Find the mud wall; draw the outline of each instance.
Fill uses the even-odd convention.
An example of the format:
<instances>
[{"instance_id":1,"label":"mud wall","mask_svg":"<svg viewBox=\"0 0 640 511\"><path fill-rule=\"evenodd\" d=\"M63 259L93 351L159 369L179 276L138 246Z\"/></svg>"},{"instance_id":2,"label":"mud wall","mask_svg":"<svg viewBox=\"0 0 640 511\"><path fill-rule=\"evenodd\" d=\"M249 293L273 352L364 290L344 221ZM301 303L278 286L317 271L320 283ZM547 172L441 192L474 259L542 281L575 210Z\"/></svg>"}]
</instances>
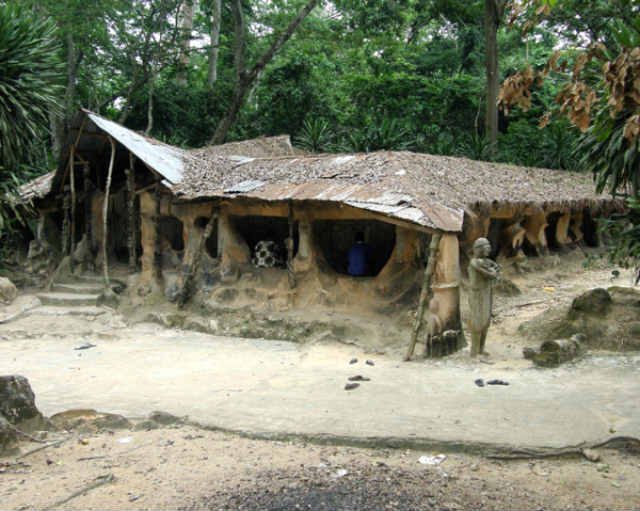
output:
<instances>
[{"instance_id":1,"label":"mud wall","mask_svg":"<svg viewBox=\"0 0 640 511\"><path fill-rule=\"evenodd\" d=\"M143 193L140 198L142 250L142 270L138 284L147 287L147 291L155 286L165 290L176 282L178 286L200 250L205 263L197 276L195 300L207 306L209 310L244 310L303 314L306 318L323 313L343 315L347 317L374 315L397 323L399 329L409 329L415 312L427 256L427 249L431 235L427 230L418 230L411 224L393 220L358 209L334 204L306 203L271 203L243 200L190 203L172 203L168 197L163 197L158 207L153 193ZM261 217L279 224L293 222L296 250L289 271L285 268L257 268L252 263L251 237L241 231L242 218ZM445 328L459 327L459 248L457 235L444 235L441 243L435 279L430 323ZM371 275L360 277L349 276L328 259L327 227L333 224L342 242L334 248L344 252L349 245L347 238L357 231L365 232L365 242L371 242L379 252L379 266ZM182 271L173 276L171 269L163 268L158 272L154 267L154 249L157 245L158 230L154 219L158 210L161 217L175 217L182 223L184 240ZM202 243L204 227L213 216L215 243L209 240L216 253L211 254Z\"/></svg>"}]
</instances>

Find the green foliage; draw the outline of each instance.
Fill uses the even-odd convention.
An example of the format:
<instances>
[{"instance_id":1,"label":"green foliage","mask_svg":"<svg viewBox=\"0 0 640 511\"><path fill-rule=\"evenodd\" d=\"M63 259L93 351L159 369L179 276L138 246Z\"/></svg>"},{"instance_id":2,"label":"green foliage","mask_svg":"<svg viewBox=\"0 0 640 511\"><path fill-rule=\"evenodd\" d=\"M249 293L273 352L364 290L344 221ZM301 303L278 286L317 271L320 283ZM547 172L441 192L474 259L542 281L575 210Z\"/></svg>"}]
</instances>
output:
<instances>
[{"instance_id":1,"label":"green foliage","mask_svg":"<svg viewBox=\"0 0 640 511\"><path fill-rule=\"evenodd\" d=\"M42 135L43 127L47 125L50 113L55 115L58 111L58 96L61 90L59 84L61 67L57 55L56 27L51 21L38 18L26 9L15 5L0 5L0 168L4 168L6 172L16 172L21 162L28 158ZM1 181L10 182L5 176Z\"/></svg>"},{"instance_id":2,"label":"green foliage","mask_svg":"<svg viewBox=\"0 0 640 511\"><path fill-rule=\"evenodd\" d=\"M604 220L601 227L611 239L609 257L612 262L625 268L638 268L638 261L640 261L640 198L636 197L631 197L626 200L627 211L613 215L609 218Z\"/></svg>"}]
</instances>

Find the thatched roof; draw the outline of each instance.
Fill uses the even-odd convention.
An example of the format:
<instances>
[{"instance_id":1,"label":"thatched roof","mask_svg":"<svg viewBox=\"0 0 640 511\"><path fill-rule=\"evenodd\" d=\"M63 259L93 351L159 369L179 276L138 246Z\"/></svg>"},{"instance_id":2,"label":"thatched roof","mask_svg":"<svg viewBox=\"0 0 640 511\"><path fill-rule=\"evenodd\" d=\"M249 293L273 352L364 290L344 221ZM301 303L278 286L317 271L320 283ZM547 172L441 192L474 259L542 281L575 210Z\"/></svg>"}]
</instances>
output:
<instances>
[{"instance_id":1,"label":"thatched roof","mask_svg":"<svg viewBox=\"0 0 640 511\"><path fill-rule=\"evenodd\" d=\"M188 150L187 153L190 157L205 161L209 160L215 156L261 158L277 156L284 156L303 155L304 152L292 146L289 134L270 137L262 137L248 140L233 142L220 145L207 146L202 148Z\"/></svg>"},{"instance_id":2,"label":"thatched roof","mask_svg":"<svg viewBox=\"0 0 640 511\"><path fill-rule=\"evenodd\" d=\"M357 206L364 204L380 204L382 213L386 207L412 206L425 214L420 219L414 210L411 220L428 227L443 228L442 222L432 216L447 215L447 210L461 211L505 204L524 207L534 205L550 210L568 207L596 206L609 199L595 193L591 176L587 174L536 168L529 168L451 157L415 153L382 151L368 154L310 155L295 157L248 158L230 158L214 154L192 153L185 162L182 182L174 187L174 192L184 198L245 196L268 200L324 200L350 203Z\"/></svg>"},{"instance_id":3,"label":"thatched roof","mask_svg":"<svg viewBox=\"0 0 640 511\"><path fill-rule=\"evenodd\" d=\"M465 211L490 209L500 205L521 208L537 207L551 211L559 209L610 206L613 201L595 193L591 175L536 168L529 168L451 157L415 153L382 151L368 154L312 155L293 148L288 136L268 137L190 150L173 147L132 131L89 111L81 111L74 121L71 135L75 136L84 125L78 148L79 152L97 150L90 135L101 130L118 141L161 177L163 183L178 197L184 200L243 197L271 201L321 201L345 204L414 223L424 227L452 232L461 231ZM56 179L64 179L65 159L61 158Z\"/></svg>"}]
</instances>

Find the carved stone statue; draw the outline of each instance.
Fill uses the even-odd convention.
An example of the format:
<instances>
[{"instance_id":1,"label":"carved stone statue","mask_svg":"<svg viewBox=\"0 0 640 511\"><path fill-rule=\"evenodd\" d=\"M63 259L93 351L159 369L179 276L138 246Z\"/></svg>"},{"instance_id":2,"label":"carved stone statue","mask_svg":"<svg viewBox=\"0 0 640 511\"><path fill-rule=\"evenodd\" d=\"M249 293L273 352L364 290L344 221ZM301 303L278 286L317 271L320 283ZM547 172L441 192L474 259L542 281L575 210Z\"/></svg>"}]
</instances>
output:
<instances>
[{"instance_id":1,"label":"carved stone statue","mask_svg":"<svg viewBox=\"0 0 640 511\"><path fill-rule=\"evenodd\" d=\"M473 257L470 262L468 269L470 283L469 304L469 317L467 322L472 341L471 352L472 357L485 353L485 343L491 317L493 290L493 284L499 276L500 268L496 262L489 258L491 247L489 240L485 238L478 238L473 245Z\"/></svg>"}]
</instances>

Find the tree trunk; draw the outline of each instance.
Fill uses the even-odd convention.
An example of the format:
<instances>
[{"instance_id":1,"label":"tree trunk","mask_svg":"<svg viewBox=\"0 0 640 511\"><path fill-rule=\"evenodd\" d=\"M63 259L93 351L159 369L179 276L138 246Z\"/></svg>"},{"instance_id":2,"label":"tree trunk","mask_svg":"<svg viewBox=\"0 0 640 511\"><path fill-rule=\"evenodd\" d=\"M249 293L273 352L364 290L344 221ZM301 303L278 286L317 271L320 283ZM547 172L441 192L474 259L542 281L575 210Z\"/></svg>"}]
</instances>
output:
<instances>
[{"instance_id":1,"label":"tree trunk","mask_svg":"<svg viewBox=\"0 0 640 511\"><path fill-rule=\"evenodd\" d=\"M211 38L211 45L209 51L208 76L208 84L211 89L213 86L217 80L217 72L219 49L219 44L222 14L221 11L221 0L212 0L212 7L211 30L210 34Z\"/></svg>"},{"instance_id":2,"label":"tree trunk","mask_svg":"<svg viewBox=\"0 0 640 511\"><path fill-rule=\"evenodd\" d=\"M218 125L211 142L213 144L220 144L224 142L230 129L235 122L250 89L262 70L271 62L277 53L290 38L301 23L314 8L320 0L309 0L287 27L276 39L248 72L245 69L245 42L244 19L242 9L241 0L232 0L232 10L234 18L235 45L234 58L236 69L236 83L233 98L223 118Z\"/></svg>"},{"instance_id":3,"label":"tree trunk","mask_svg":"<svg viewBox=\"0 0 640 511\"><path fill-rule=\"evenodd\" d=\"M54 156L55 162L59 158L64 136L64 120L51 111L49 114L50 127L51 141L51 148Z\"/></svg>"},{"instance_id":4,"label":"tree trunk","mask_svg":"<svg viewBox=\"0 0 640 511\"><path fill-rule=\"evenodd\" d=\"M179 85L187 86L187 71L188 67L191 41L191 33L193 28L194 16L194 0L184 0L180 14L181 19L180 24L180 53L178 59L178 66L176 79Z\"/></svg>"},{"instance_id":5,"label":"tree trunk","mask_svg":"<svg viewBox=\"0 0 640 511\"><path fill-rule=\"evenodd\" d=\"M153 98L155 81L155 77L152 75L149 80L149 85L147 111L147 126L145 130L145 134L148 135L150 134L153 128L154 121L153 112Z\"/></svg>"},{"instance_id":6,"label":"tree trunk","mask_svg":"<svg viewBox=\"0 0 640 511\"><path fill-rule=\"evenodd\" d=\"M485 126L485 135L490 145L489 149L492 157L495 152L497 142L498 126L498 109L497 102L499 85L498 78L498 56L497 33L500 20L501 9L501 5L505 4L503 0L485 0L485 45L486 59L485 63L486 73L486 103Z\"/></svg>"}]
</instances>

